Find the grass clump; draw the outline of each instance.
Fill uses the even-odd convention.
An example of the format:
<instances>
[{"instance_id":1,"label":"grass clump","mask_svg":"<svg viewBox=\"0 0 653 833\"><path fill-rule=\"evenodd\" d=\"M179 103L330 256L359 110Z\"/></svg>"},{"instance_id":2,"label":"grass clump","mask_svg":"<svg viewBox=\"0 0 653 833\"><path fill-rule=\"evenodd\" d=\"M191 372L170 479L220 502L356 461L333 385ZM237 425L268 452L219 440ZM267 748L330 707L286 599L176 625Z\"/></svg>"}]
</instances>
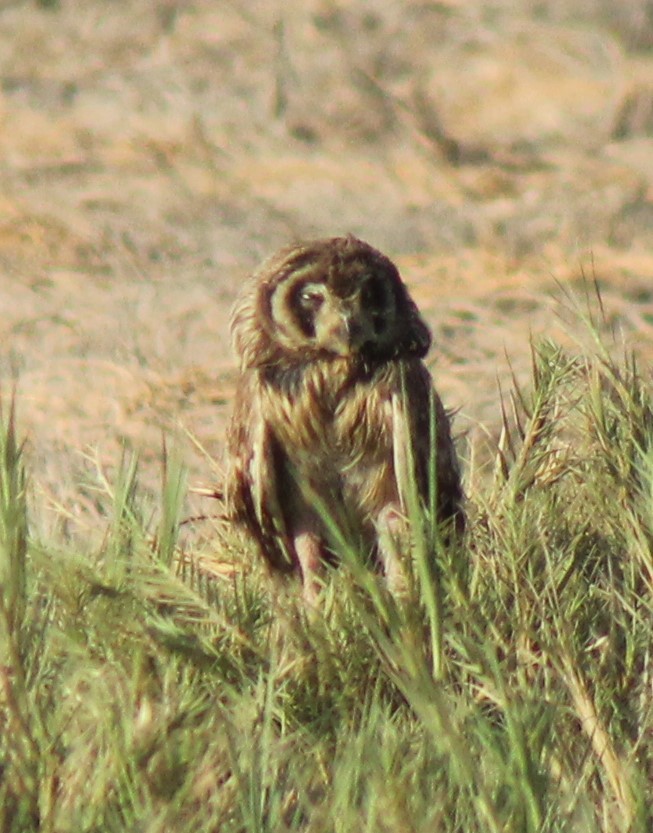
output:
<instances>
[{"instance_id":1,"label":"grass clump","mask_svg":"<svg viewBox=\"0 0 653 833\"><path fill-rule=\"evenodd\" d=\"M418 530L411 597L398 602L347 553L323 592L321 616L307 617L291 586L271 589L267 578L230 533L222 536L218 553L180 539L184 479L180 467L169 460L158 506L149 506L138 487L138 463L127 458L112 487L113 519L100 550L84 552L30 534L22 447L17 439L13 409L3 418L0 442L0 769L0 828L9 831L386 831L591 831L645 833L652 825L649 797L653 767L653 428L650 385L630 357L615 361L599 339L591 351L571 353L548 341L534 348L531 386L514 388L505 403L501 436L492 470L475 477L465 541L446 547L422 516L412 520Z\"/></svg>"}]
</instances>

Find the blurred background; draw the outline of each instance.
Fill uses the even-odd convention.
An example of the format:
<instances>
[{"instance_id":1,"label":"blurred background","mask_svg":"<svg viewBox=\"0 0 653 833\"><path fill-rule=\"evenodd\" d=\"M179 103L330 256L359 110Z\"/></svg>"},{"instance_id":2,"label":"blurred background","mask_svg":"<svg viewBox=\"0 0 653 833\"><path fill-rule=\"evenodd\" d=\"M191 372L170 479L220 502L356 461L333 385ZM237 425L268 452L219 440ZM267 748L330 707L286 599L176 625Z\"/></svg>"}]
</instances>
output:
<instances>
[{"instance_id":1,"label":"blurred background","mask_svg":"<svg viewBox=\"0 0 653 833\"><path fill-rule=\"evenodd\" d=\"M238 287L262 258L295 239L354 232L393 258L432 327L436 341L429 362L447 406L456 409L463 457L479 438L494 435L500 422L498 386L529 378L530 338L553 337L572 347L579 330L566 293L582 300L595 280L601 288L607 329L639 349L646 374L653 356L653 2L649 0L403 0L258 0L51 0L1 3L0 18L0 380L5 405L15 381L20 425L27 434L33 480L52 505L63 503L72 516L93 510L92 470L115 468L124 444L140 452L145 480L158 478L163 432L183 452L193 482L216 479L235 378L227 318Z\"/></svg>"}]
</instances>

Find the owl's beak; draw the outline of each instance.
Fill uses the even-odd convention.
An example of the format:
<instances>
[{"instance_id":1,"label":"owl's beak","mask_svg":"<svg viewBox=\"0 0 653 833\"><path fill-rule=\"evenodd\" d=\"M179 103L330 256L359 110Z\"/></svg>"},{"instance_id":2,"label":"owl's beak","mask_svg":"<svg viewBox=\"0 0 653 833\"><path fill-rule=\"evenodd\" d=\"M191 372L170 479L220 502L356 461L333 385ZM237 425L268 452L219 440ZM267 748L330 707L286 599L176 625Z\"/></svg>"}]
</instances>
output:
<instances>
[{"instance_id":1,"label":"owl's beak","mask_svg":"<svg viewBox=\"0 0 653 833\"><path fill-rule=\"evenodd\" d=\"M332 352L337 355L344 357L351 355L352 352L356 352L364 340L364 336L361 326L351 315L341 310L337 315L334 315L327 330L323 345Z\"/></svg>"},{"instance_id":2,"label":"owl's beak","mask_svg":"<svg viewBox=\"0 0 653 833\"><path fill-rule=\"evenodd\" d=\"M345 315L340 315L329 329L328 338L328 348L334 353L340 356L346 356L350 354L352 349L350 330L350 323Z\"/></svg>"}]
</instances>

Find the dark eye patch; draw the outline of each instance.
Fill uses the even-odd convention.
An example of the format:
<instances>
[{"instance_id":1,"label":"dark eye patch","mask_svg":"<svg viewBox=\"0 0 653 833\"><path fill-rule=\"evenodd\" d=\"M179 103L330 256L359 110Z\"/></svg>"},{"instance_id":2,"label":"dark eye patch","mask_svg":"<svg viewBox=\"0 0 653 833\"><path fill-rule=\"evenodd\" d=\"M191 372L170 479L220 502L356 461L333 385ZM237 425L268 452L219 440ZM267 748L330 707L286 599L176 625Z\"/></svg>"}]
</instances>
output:
<instances>
[{"instance_id":1,"label":"dark eye patch","mask_svg":"<svg viewBox=\"0 0 653 833\"><path fill-rule=\"evenodd\" d=\"M361 293L361 302L364 308L373 311L385 311L388 300L386 282L379 276L371 276L364 282Z\"/></svg>"},{"instance_id":2,"label":"dark eye patch","mask_svg":"<svg viewBox=\"0 0 653 833\"><path fill-rule=\"evenodd\" d=\"M303 283L297 286L292 294L292 299L291 308L293 316L297 324L305 336L311 338L315 338L315 317L320 308L323 304L325 299L323 288L319 285Z\"/></svg>"},{"instance_id":3,"label":"dark eye patch","mask_svg":"<svg viewBox=\"0 0 653 833\"><path fill-rule=\"evenodd\" d=\"M309 285L304 287L299 291L297 296L300 305L304 308L315 312L321 307L324 301L324 296L323 292L316 288Z\"/></svg>"},{"instance_id":4,"label":"dark eye patch","mask_svg":"<svg viewBox=\"0 0 653 833\"><path fill-rule=\"evenodd\" d=\"M371 275L364 281L361 291L361 306L371 320L375 333L378 337L386 330L391 323L393 305L389 291L388 282L381 275Z\"/></svg>"}]
</instances>

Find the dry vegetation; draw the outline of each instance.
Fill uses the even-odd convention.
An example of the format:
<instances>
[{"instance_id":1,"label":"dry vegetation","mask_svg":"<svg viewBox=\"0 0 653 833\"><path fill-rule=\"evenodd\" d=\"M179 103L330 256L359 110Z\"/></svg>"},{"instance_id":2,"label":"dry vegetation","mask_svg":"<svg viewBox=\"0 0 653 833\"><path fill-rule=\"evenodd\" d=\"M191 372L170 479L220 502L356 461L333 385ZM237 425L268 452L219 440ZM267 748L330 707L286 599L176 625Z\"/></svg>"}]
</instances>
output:
<instances>
[{"instance_id":1,"label":"dry vegetation","mask_svg":"<svg viewBox=\"0 0 653 833\"><path fill-rule=\"evenodd\" d=\"M0 5L0 369L5 424L0 469L0 828L7 831L236 830L648 831L653 759L650 364L653 357L653 14L649 0L510 0L243 2L4 0ZM228 310L242 279L261 258L291 239L352 231L394 257L435 332L434 373L447 405L455 407L473 512L469 540L460 554L437 551L435 573L416 558L415 611L397 610L352 557L329 591L323 622L306 623L291 599L271 601L264 578L220 524L179 529L180 517L214 508L185 500L185 484L216 478L234 379L227 328ZM14 385L22 448L17 447L7 405ZM167 437L166 486L159 489L164 433Z\"/></svg>"}]
</instances>

